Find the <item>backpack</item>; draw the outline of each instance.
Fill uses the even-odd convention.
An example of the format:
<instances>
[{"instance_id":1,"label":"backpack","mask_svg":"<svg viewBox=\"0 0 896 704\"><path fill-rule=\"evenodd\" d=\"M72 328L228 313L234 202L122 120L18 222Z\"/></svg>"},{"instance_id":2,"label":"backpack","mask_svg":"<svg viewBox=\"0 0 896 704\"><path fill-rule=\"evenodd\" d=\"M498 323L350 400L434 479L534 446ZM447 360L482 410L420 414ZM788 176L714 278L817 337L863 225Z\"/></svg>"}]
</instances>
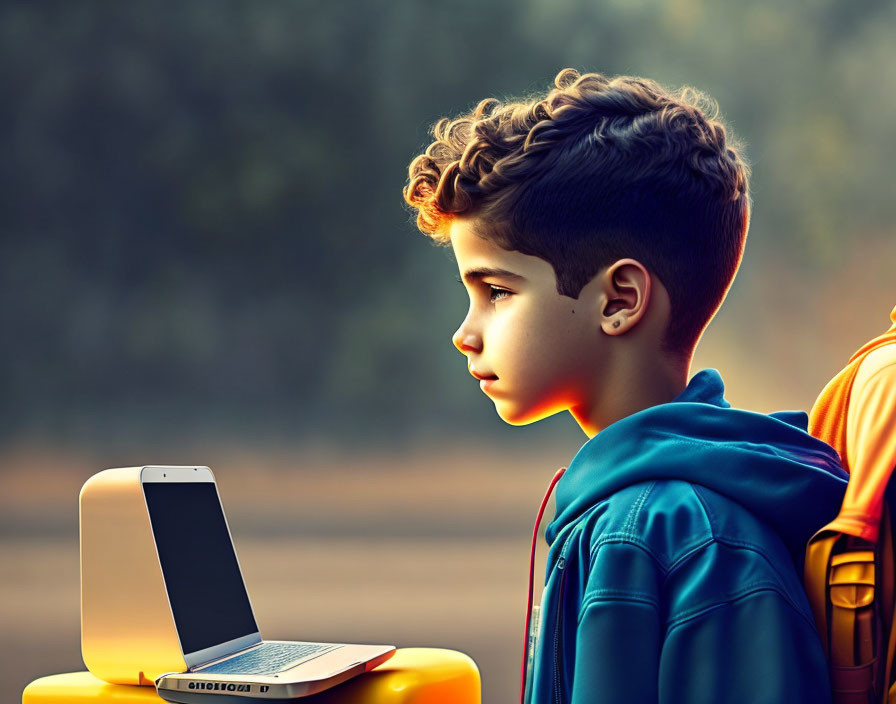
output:
<instances>
[{"instance_id":1,"label":"backpack","mask_svg":"<svg viewBox=\"0 0 896 704\"><path fill-rule=\"evenodd\" d=\"M823 390L810 413L809 432L836 449L856 491L847 493L838 516L814 534L808 543L805 554L803 582L828 662L834 704L896 704L894 661L896 642L894 587L896 563L894 559L894 519L896 515L896 482L890 482L896 457L889 463L889 470L876 476L865 468L850 469L846 452L846 418L853 383L860 364L870 352L886 344L896 344L896 311L895 307L891 316L894 324L888 332L868 342L851 357L848 364ZM881 515L879 524L858 525L857 516Z\"/></svg>"}]
</instances>

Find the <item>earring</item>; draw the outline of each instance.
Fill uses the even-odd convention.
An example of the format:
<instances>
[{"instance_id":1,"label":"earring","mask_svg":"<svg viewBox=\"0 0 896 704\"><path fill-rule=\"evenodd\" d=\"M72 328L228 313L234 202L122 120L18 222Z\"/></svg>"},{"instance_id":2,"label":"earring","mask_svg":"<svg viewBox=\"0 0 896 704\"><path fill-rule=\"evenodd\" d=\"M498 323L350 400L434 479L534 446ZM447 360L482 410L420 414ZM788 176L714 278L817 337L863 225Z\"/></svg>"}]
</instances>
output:
<instances>
[{"instance_id":1,"label":"earring","mask_svg":"<svg viewBox=\"0 0 896 704\"><path fill-rule=\"evenodd\" d=\"M613 322L613 326L614 328L618 328L621 322L622 321L617 320Z\"/></svg>"}]
</instances>

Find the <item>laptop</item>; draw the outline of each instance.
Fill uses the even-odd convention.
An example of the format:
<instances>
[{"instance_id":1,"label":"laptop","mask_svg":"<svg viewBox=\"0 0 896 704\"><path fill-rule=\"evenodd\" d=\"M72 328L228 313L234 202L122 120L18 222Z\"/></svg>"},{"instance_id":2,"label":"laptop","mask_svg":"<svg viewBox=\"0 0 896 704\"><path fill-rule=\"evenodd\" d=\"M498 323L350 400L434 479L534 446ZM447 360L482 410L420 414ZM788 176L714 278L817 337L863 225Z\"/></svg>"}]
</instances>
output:
<instances>
[{"instance_id":1,"label":"laptop","mask_svg":"<svg viewBox=\"0 0 896 704\"><path fill-rule=\"evenodd\" d=\"M263 640L255 619L213 475L209 467L143 467L141 482L165 584L187 672L161 674L155 683L158 694L165 700L190 704L223 704L241 701L289 699L314 694L376 667L394 655L394 645L363 645Z\"/></svg>"}]
</instances>

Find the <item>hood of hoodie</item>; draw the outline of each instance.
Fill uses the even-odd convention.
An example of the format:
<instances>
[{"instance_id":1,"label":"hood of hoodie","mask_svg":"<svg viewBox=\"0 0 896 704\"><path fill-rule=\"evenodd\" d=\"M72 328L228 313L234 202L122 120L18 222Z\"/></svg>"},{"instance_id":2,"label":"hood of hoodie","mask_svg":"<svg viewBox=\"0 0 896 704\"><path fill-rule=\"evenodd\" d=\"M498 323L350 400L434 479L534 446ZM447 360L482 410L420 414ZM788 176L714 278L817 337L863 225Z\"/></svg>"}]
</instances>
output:
<instances>
[{"instance_id":1,"label":"hood of hoodie","mask_svg":"<svg viewBox=\"0 0 896 704\"><path fill-rule=\"evenodd\" d=\"M724 384L716 369L703 369L692 377L686 389L670 402L647 408L611 424L583 445L556 486L556 516L546 529L546 540L552 544L560 531L604 498L629 485L652 480L677 479L707 487L743 505L769 525L779 534L793 555L801 555L809 538L838 513L848 479L834 448L806 433L808 415L798 410L765 414L732 408L724 398Z\"/></svg>"}]
</instances>

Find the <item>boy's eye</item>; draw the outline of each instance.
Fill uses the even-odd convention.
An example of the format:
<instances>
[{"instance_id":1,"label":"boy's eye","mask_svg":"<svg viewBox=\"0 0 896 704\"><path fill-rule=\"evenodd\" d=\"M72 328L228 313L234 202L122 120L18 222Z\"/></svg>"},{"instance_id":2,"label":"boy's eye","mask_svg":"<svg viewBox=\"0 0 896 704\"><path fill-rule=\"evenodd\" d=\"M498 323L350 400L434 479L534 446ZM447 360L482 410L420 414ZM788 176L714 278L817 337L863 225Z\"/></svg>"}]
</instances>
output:
<instances>
[{"instance_id":1,"label":"boy's eye","mask_svg":"<svg viewBox=\"0 0 896 704\"><path fill-rule=\"evenodd\" d=\"M510 291L493 285L488 284L489 294L489 300L492 304L498 300L508 297L512 295Z\"/></svg>"}]
</instances>

